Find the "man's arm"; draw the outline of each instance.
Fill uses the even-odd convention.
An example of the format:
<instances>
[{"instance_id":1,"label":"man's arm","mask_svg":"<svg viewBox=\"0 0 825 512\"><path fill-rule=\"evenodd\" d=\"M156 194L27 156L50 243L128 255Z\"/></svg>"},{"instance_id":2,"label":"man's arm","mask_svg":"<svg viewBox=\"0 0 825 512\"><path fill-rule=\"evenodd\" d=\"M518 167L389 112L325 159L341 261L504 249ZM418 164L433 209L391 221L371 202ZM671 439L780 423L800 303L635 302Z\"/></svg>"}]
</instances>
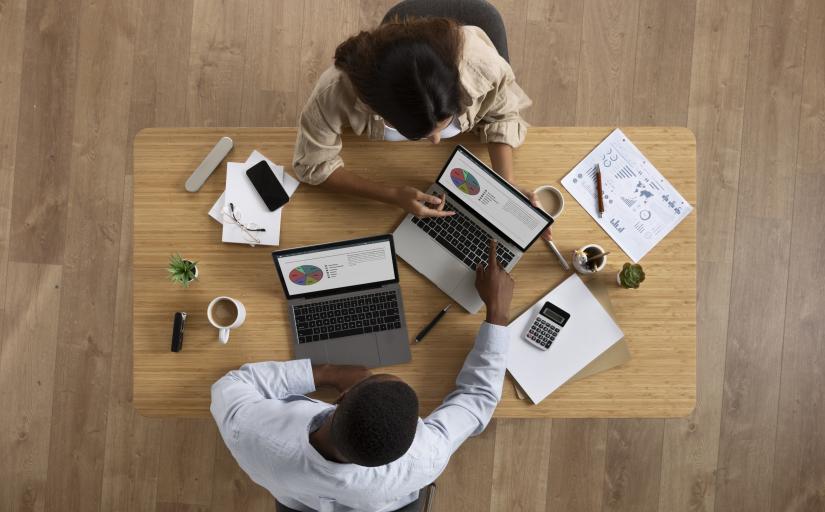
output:
<instances>
[{"instance_id":1,"label":"man's arm","mask_svg":"<svg viewBox=\"0 0 825 512\"><path fill-rule=\"evenodd\" d=\"M250 363L230 372L212 385L212 401L210 409L222 433L232 431L234 418L239 409L246 404L258 402L265 399L282 399L290 395L311 393L316 390L312 370L309 359L291 361Z\"/></svg>"},{"instance_id":2,"label":"man's arm","mask_svg":"<svg viewBox=\"0 0 825 512\"><path fill-rule=\"evenodd\" d=\"M442 404L424 420L425 425L439 434L446 444L450 455L470 436L481 433L489 422L501 397L509 339L506 327L514 284L512 279L497 262L495 257L496 241L491 239L489 259L491 263L486 270L477 269L476 286L487 307L487 320L481 327L472 350L468 355L456 381L456 389L446 397Z\"/></svg>"}]
</instances>

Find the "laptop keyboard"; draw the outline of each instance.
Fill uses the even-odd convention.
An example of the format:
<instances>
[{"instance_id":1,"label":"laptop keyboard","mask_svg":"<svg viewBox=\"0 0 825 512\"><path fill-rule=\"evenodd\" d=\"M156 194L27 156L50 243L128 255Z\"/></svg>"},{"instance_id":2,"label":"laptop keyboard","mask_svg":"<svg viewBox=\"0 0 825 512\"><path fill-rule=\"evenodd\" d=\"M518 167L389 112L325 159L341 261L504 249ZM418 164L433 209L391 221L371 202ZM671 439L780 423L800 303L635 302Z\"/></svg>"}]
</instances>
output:
<instances>
[{"instance_id":1,"label":"laptop keyboard","mask_svg":"<svg viewBox=\"0 0 825 512\"><path fill-rule=\"evenodd\" d=\"M473 271L480 262L485 269L488 263L489 243L489 237L486 231L482 230L473 220L451 206L450 201L444 205L444 211L455 211L454 215L440 218L432 217L422 218L412 217L411 221L437 242L448 250ZM506 268L515 256L513 252L500 244L497 248L497 260Z\"/></svg>"},{"instance_id":2,"label":"laptop keyboard","mask_svg":"<svg viewBox=\"0 0 825 512\"><path fill-rule=\"evenodd\" d=\"M301 305L293 306L299 343L304 343L339 338L346 336L385 331L401 327L397 291L383 291L380 292Z\"/></svg>"}]
</instances>

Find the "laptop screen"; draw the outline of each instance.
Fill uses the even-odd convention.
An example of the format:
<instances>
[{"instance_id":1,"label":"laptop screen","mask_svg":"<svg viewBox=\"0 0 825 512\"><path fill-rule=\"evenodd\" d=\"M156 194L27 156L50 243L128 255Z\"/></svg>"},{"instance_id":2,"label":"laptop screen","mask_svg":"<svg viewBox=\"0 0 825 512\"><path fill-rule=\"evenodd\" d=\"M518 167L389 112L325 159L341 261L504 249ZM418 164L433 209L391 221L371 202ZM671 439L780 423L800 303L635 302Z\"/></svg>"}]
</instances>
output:
<instances>
[{"instance_id":1,"label":"laptop screen","mask_svg":"<svg viewBox=\"0 0 825 512\"><path fill-rule=\"evenodd\" d=\"M385 236L378 239L363 239L294 249L272 253L280 278L288 298L382 282L393 281L397 279L394 255L390 237Z\"/></svg>"},{"instance_id":2,"label":"laptop screen","mask_svg":"<svg viewBox=\"0 0 825 512\"><path fill-rule=\"evenodd\" d=\"M490 224L512 240L521 250L526 250L552 221L551 217L540 209L533 207L525 197L498 175L476 160L465 148L458 146L439 177L438 183L451 192L452 196L468 206Z\"/></svg>"}]
</instances>

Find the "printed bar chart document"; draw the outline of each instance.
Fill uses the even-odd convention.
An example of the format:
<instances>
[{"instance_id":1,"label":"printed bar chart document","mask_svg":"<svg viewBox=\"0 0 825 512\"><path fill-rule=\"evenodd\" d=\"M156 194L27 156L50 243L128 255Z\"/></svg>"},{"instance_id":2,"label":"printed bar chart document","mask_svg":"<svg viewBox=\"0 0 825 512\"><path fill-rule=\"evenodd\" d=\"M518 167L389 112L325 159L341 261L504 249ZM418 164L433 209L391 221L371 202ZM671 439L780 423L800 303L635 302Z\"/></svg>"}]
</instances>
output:
<instances>
[{"instance_id":1,"label":"printed bar chart document","mask_svg":"<svg viewBox=\"0 0 825 512\"><path fill-rule=\"evenodd\" d=\"M647 159L625 135L621 130L616 129L562 179L561 183L590 215L633 261L637 262L646 254L687 216L693 208ZM597 163L602 174L604 210L604 216L599 219L596 180L596 167Z\"/></svg>"}]
</instances>

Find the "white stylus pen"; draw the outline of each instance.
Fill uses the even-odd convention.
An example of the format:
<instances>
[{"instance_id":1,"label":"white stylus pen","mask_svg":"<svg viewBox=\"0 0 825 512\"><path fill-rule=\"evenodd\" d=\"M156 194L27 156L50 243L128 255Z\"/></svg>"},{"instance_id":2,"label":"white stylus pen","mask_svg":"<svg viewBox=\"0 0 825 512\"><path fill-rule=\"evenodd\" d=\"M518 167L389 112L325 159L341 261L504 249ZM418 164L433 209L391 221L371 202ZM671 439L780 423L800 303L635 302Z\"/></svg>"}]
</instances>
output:
<instances>
[{"instance_id":1,"label":"white stylus pen","mask_svg":"<svg viewBox=\"0 0 825 512\"><path fill-rule=\"evenodd\" d=\"M554 254L555 254L565 271L569 271L570 267L566 259L562 255L552 240L545 240L545 241Z\"/></svg>"}]
</instances>

